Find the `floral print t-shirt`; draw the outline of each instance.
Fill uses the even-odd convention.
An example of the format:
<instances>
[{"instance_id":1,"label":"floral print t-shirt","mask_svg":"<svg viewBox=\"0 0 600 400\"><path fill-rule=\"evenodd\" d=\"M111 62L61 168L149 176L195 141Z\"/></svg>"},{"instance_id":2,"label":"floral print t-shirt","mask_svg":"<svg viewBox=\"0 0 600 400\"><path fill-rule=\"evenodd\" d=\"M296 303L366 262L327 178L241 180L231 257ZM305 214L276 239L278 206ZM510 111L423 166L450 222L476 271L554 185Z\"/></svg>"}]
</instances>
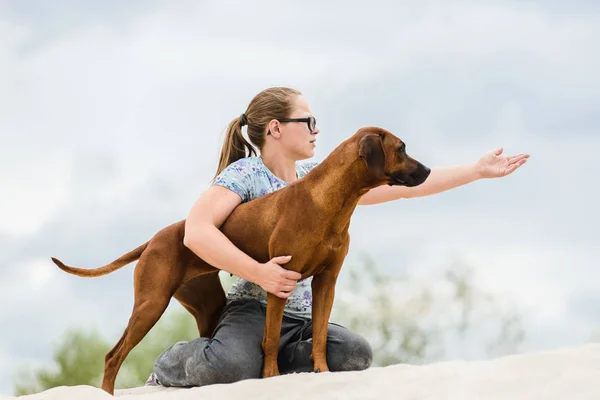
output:
<instances>
[{"instance_id":1,"label":"floral print t-shirt","mask_svg":"<svg viewBox=\"0 0 600 400\"><path fill-rule=\"evenodd\" d=\"M239 195L244 203L287 186L289 183L278 178L266 167L260 157L245 157L231 164L218 175L213 185L218 185L226 187ZM312 314L312 291L311 287L312 277L298 281L293 293L287 300L284 313L289 315L310 318ZM266 304L267 293L260 286L242 278L237 278L226 296L230 300L256 299ZM296 162L297 179L301 178L319 163L308 161Z\"/></svg>"}]
</instances>

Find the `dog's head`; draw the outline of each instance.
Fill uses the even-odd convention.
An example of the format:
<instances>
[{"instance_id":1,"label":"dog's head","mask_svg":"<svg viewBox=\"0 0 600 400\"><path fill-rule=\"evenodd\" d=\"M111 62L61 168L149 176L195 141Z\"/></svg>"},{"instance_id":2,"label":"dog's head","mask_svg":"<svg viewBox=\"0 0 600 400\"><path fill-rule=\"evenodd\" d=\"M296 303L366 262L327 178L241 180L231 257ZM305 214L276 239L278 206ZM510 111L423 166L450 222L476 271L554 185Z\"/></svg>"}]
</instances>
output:
<instances>
[{"instance_id":1,"label":"dog's head","mask_svg":"<svg viewBox=\"0 0 600 400\"><path fill-rule=\"evenodd\" d=\"M368 173L373 179L382 184L395 185L401 185L410 187L419 185L425 181L431 172L429 168L412 158L406 152L406 147L403 141L388 131L375 127L367 127L359 130L356 135L359 142L359 155L364 161L368 169Z\"/></svg>"}]
</instances>

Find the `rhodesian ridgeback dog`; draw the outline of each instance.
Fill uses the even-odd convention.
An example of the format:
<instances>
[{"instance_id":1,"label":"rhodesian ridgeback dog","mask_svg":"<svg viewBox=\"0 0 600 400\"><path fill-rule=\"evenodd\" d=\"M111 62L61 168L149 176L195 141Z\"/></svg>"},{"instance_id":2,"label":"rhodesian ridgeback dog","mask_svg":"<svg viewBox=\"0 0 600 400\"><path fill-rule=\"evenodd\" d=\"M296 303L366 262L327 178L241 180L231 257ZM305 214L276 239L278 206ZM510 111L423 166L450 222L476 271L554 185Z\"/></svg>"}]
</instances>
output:
<instances>
[{"instance_id":1,"label":"rhodesian ridgeback dog","mask_svg":"<svg viewBox=\"0 0 600 400\"><path fill-rule=\"evenodd\" d=\"M349 247L349 225L351 216L360 198L371 189L384 184L393 185L415 186L424 182L430 173L429 169L406 154L404 143L388 131L375 127L365 127L340 145L321 163L304 177L277 191L236 207L220 229L237 247L259 262L264 263L279 255L292 255L292 260L282 267L300 273L303 279L313 276L312 287L313 348L311 356L315 372L328 371L326 356L327 327L334 298L335 283ZM216 269L198 257L183 244L185 219L159 231L151 240L107 265L96 269L84 269L67 266L57 259L52 259L63 271L83 277L96 277L108 274L139 258L134 275L134 307L128 325L119 341L106 355L102 389L112 394L117 373L124 359L157 322L169 303L171 297L175 297L195 318L201 336L211 337L226 300ZM286 300L268 293L265 329L262 345L264 353L263 378L279 375L277 359L283 313Z\"/></svg>"}]
</instances>

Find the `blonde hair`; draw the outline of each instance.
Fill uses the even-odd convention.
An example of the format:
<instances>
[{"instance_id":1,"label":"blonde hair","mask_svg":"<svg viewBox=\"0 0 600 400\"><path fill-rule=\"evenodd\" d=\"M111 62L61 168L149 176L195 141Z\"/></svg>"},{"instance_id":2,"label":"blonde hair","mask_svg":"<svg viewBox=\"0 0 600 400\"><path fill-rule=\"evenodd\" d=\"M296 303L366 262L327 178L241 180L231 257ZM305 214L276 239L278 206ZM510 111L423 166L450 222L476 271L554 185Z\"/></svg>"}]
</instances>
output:
<instances>
[{"instance_id":1,"label":"blonde hair","mask_svg":"<svg viewBox=\"0 0 600 400\"><path fill-rule=\"evenodd\" d=\"M272 87L262 91L253 98L248 106L247 110L241 115L233 120L228 126L219 159L219 163L215 177L219 175L227 166L236 161L248 156L257 155L255 147L262 150L265 140L265 131L270 120L288 118L294 109L293 98L301 93L294 89L283 87ZM247 134L251 143L246 140L242 134L241 127L247 123Z\"/></svg>"}]
</instances>

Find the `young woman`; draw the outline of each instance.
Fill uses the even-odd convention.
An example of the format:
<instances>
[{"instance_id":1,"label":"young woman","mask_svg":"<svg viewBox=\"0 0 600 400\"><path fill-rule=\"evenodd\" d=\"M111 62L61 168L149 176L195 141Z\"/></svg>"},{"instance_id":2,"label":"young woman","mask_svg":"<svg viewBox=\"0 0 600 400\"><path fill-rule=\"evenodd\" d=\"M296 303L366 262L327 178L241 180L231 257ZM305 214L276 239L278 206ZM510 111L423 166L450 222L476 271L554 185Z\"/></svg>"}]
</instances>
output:
<instances>
[{"instance_id":1,"label":"young woman","mask_svg":"<svg viewBox=\"0 0 600 400\"><path fill-rule=\"evenodd\" d=\"M220 157L219 167L213 184L194 204L187 218L184 245L210 264L239 277L227 295L228 301L212 339L204 338L174 344L157 358L152 374L147 383L168 386L199 386L260 377L263 363L262 342L265 320L267 292L287 300L282 326L279 362L280 373L312 371L310 356L312 348L311 302L311 278L299 281L300 274L281 267L291 259L289 255L280 255L265 263L259 263L235 247L218 229L237 205L282 188L307 174L317 163L302 161L314 156L315 141L319 132L308 104L300 92L289 88L274 87L264 90L252 99L246 111L230 123ZM375 204L402 198L420 197L442 192L484 178L507 176L525 163L529 156L525 154L508 157L501 156L502 148L485 154L476 164L447 168L434 168L425 183L415 187L383 186L373 189L362 197L359 204ZM331 371L363 370L369 367L372 357L370 345L363 337L337 324L329 323L326 360ZM245 125L251 144L241 134Z\"/></svg>"}]
</instances>

